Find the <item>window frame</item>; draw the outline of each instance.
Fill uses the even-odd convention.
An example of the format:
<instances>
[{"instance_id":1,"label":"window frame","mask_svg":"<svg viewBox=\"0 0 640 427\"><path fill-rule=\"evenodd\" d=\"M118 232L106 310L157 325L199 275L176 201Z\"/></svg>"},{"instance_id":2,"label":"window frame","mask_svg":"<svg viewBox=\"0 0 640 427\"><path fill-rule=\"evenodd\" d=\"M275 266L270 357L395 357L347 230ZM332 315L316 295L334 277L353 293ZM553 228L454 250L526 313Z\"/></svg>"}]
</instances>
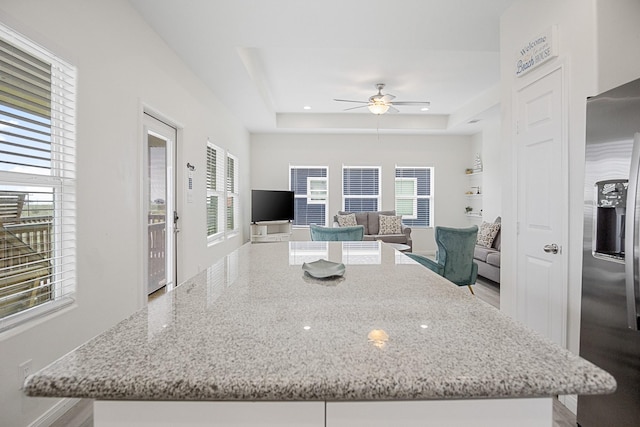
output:
<instances>
[{"instance_id":1,"label":"window frame","mask_svg":"<svg viewBox=\"0 0 640 427\"><path fill-rule=\"evenodd\" d=\"M225 211L225 236L228 238L232 237L238 234L240 230L240 203L239 180L239 162L237 157L226 150L225 163L225 199L227 203ZM229 227L229 201L232 200L233 210L233 227ZM230 171L229 161L233 162L232 176L229 175ZM231 180L233 188L229 189Z\"/></svg>"},{"instance_id":2,"label":"window frame","mask_svg":"<svg viewBox=\"0 0 640 427\"><path fill-rule=\"evenodd\" d=\"M411 201L412 205L412 212L409 216L403 215L402 216L403 219L409 219L418 220L418 191L418 187L417 178L413 177L395 177L394 185L395 191L395 205L396 215L401 215L400 211L398 208L398 200L406 200ZM397 184L400 182L413 182L413 195L406 195L398 196L398 191Z\"/></svg>"},{"instance_id":3,"label":"window frame","mask_svg":"<svg viewBox=\"0 0 640 427\"><path fill-rule=\"evenodd\" d=\"M289 165L289 171L288 175L289 183L289 190L294 192L294 199L305 199L307 205L325 205L324 223L317 225L327 226L329 221L329 166L301 166ZM306 194L300 194L297 193L292 181L292 172L295 170L317 170L324 173L325 176L306 176ZM312 193L310 182L313 180L325 181L325 196L324 200L315 199ZM295 216L293 227L298 228L308 228L310 223L306 224L296 224L297 220L297 215L293 215Z\"/></svg>"},{"instance_id":4,"label":"window frame","mask_svg":"<svg viewBox=\"0 0 640 427\"><path fill-rule=\"evenodd\" d=\"M342 165L342 211L347 211L346 204L346 199L375 199L377 207L374 209L378 211L381 210L382 196L382 166L348 166ZM378 191L377 195L363 195L365 194L355 195L353 194L345 195L345 170L360 169L364 170L369 169L377 171Z\"/></svg>"},{"instance_id":5,"label":"window frame","mask_svg":"<svg viewBox=\"0 0 640 427\"><path fill-rule=\"evenodd\" d=\"M409 224L413 228L433 228L434 220L434 182L435 168L432 166L400 166L396 165L394 171L394 190L396 190L396 185L399 180L413 179L416 183L415 189L416 195L413 199L414 211L416 214L416 218L414 218L403 216L403 220L420 221L420 216L418 212L418 204L419 200L428 200L428 210L426 220L427 224L423 225ZM399 170L427 171L428 187L426 195L420 194L418 182L418 178L409 176L397 176ZM398 200L406 200L411 198L404 196L398 197L397 192L394 195L394 206L398 213L397 204Z\"/></svg>"},{"instance_id":6,"label":"window frame","mask_svg":"<svg viewBox=\"0 0 640 427\"><path fill-rule=\"evenodd\" d=\"M205 181L206 191L205 211L206 211L206 230L208 244L212 244L222 240L225 234L225 230L226 224L224 204L226 199L225 189L226 187L225 152L222 148L207 140L207 169L206 174L208 175L210 166L209 162L210 160L209 153L212 149L215 153L215 188L210 186L208 177ZM218 197L217 208L217 230L213 233L209 234L210 225L209 222L209 201L210 197Z\"/></svg>"},{"instance_id":7,"label":"window frame","mask_svg":"<svg viewBox=\"0 0 640 427\"><path fill-rule=\"evenodd\" d=\"M328 177L311 177L307 176L307 204L327 204L328 196ZM319 190L315 189L312 189L312 182L323 182L324 189ZM320 196L314 195L314 192L323 194L325 196Z\"/></svg>"},{"instance_id":8,"label":"window frame","mask_svg":"<svg viewBox=\"0 0 640 427\"><path fill-rule=\"evenodd\" d=\"M0 186L12 192L9 188L18 188L27 195L35 195L42 189L51 189L52 212L51 216L50 247L46 253L34 252L49 257L41 259L49 263L49 275L37 277L41 282L40 286L48 287L50 299L0 317L0 332L6 331L20 324L37 319L74 303L76 292L76 240L76 128L77 114L76 103L77 69L73 65L57 56L53 52L34 43L27 37L0 23L0 40L16 50L16 61L24 60L40 62L48 66L49 79L46 86L40 86L40 93L49 98L40 112L48 111L46 132L41 135L49 136L41 141L48 146L49 157L44 156L45 166L23 164L26 170L15 170L21 163L3 162L4 167L0 171ZM20 107L10 101L2 102L4 115L16 114L20 121L33 123L34 127L23 127L25 131L32 132L43 127L35 125L31 118L40 115L28 106ZM7 154L20 158L20 149L12 151L9 147ZM5 145L11 146L10 140L4 139ZM19 97L26 103L31 98ZM48 280L48 284L43 285L41 280ZM26 158L27 154L23 152L22 156Z\"/></svg>"}]
</instances>

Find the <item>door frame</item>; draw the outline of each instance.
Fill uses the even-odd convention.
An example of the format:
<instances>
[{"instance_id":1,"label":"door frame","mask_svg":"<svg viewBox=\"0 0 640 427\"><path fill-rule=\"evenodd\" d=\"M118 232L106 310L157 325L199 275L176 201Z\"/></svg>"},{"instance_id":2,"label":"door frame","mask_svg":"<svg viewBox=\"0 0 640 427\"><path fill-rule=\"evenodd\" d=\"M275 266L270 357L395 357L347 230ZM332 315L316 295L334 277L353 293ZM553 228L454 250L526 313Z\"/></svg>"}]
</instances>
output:
<instances>
[{"instance_id":1,"label":"door frame","mask_svg":"<svg viewBox=\"0 0 640 427\"><path fill-rule=\"evenodd\" d=\"M140 231L138 243L139 264L141 268L138 276L137 305L138 309L146 307L148 302L147 284L148 268L147 262L148 250L148 226L146 216L146 203L145 196L147 191L145 184L147 154L146 151L147 141L145 114L175 129L176 138L174 144L173 184L174 188L174 210L180 213L183 207L181 203L181 175L177 172L181 154L178 148L182 135L182 126L176 121L161 113L156 109L141 102L139 110L138 125L138 136L137 140L139 173L138 180L138 226ZM179 283L178 264L180 245L180 233L174 233L174 276L175 286Z\"/></svg>"},{"instance_id":2,"label":"door frame","mask_svg":"<svg viewBox=\"0 0 640 427\"><path fill-rule=\"evenodd\" d=\"M533 72L520 84L514 85L512 95L512 129L511 134L513 143L512 158L513 163L512 176L514 184L512 204L515 215L515 249L516 255L513 259L513 296L515 319L520 320L522 315L519 302L522 290L518 282L521 273L519 267L521 254L516 250L520 247L519 221L520 217L519 205L520 200L518 191L520 183L518 177L520 150L518 137L519 103L518 105L519 95L523 90L559 70L561 77L561 86L560 90L561 102L560 116L561 122L561 183L560 188L562 192L561 220L562 228L560 245L563 251L561 259L561 273L563 288L561 306L562 311L561 340L560 346L567 349L568 321L569 309L568 305L569 297L569 249L569 153L569 122L567 77L568 73L566 60L560 59L551 67L542 69L538 72Z\"/></svg>"}]
</instances>

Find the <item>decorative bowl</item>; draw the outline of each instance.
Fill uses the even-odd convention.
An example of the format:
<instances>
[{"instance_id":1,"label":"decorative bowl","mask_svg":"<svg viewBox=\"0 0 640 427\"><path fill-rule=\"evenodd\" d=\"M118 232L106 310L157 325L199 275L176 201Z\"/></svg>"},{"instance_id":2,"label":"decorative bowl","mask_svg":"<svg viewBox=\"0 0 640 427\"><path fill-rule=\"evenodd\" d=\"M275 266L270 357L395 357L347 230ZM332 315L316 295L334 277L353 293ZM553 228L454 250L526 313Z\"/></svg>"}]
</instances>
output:
<instances>
[{"instance_id":1,"label":"decorative bowl","mask_svg":"<svg viewBox=\"0 0 640 427\"><path fill-rule=\"evenodd\" d=\"M307 263L303 263L302 268L306 273L313 277L318 278L326 278L334 276L340 276L344 275L345 271L345 265L341 263L337 263L329 261L322 259L313 262Z\"/></svg>"}]
</instances>

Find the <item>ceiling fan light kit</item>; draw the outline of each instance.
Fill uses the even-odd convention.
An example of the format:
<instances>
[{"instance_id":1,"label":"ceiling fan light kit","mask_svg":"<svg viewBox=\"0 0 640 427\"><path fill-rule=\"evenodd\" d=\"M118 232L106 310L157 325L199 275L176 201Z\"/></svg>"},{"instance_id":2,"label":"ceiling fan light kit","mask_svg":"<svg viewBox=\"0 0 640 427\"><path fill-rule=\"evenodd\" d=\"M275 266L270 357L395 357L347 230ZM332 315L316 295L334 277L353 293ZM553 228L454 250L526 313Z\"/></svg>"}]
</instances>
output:
<instances>
[{"instance_id":1,"label":"ceiling fan light kit","mask_svg":"<svg viewBox=\"0 0 640 427\"><path fill-rule=\"evenodd\" d=\"M368 105L368 107L369 111L374 114L379 115L386 113L389 110L390 106L385 104L381 102L375 102Z\"/></svg>"},{"instance_id":2,"label":"ceiling fan light kit","mask_svg":"<svg viewBox=\"0 0 640 427\"><path fill-rule=\"evenodd\" d=\"M384 114L390 111L396 113L400 111L393 106L403 105L406 106L408 105L423 106L422 111L425 111L430 104L428 101L400 101L392 102L395 98L395 96L390 94L382 94L382 90L386 85L383 83L379 83L375 85L379 92L372 96L366 101L362 101L339 99L334 99L334 101L364 104L356 107L347 108L344 111L367 107L371 113L378 115Z\"/></svg>"}]
</instances>

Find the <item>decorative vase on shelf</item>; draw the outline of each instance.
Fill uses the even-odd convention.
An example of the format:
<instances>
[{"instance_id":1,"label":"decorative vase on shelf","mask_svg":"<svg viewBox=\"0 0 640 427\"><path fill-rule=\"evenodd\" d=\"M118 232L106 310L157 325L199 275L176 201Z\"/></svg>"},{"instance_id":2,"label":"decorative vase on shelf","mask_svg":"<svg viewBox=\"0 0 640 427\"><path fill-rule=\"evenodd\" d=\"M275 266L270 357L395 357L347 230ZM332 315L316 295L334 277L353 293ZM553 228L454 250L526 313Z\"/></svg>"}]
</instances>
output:
<instances>
[{"instance_id":1,"label":"decorative vase on shelf","mask_svg":"<svg viewBox=\"0 0 640 427\"><path fill-rule=\"evenodd\" d=\"M474 172L481 172L482 170L482 162L479 153L476 153L474 165Z\"/></svg>"}]
</instances>

